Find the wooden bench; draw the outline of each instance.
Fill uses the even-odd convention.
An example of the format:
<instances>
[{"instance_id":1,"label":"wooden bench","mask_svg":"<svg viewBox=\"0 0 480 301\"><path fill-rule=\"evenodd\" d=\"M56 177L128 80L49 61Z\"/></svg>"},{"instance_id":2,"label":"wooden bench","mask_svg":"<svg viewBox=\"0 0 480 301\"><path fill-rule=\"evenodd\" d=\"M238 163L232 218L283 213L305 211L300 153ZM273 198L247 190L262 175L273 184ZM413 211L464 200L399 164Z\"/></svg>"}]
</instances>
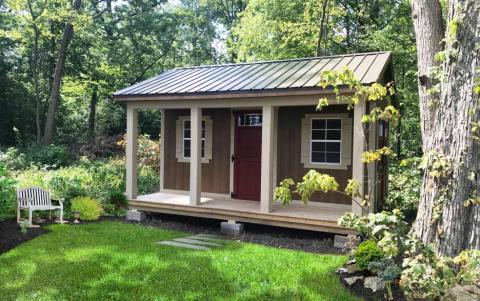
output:
<instances>
[{"instance_id":1,"label":"wooden bench","mask_svg":"<svg viewBox=\"0 0 480 301\"><path fill-rule=\"evenodd\" d=\"M20 214L21 210L28 210L28 226L33 228L32 219L32 215L33 211L49 210L50 211L56 210L60 210L59 223L63 223L63 199L53 200L50 196L49 192L38 187L30 187L25 189L17 189L17 222L20 223ZM51 200L56 201L60 204L58 205L53 205Z\"/></svg>"}]
</instances>

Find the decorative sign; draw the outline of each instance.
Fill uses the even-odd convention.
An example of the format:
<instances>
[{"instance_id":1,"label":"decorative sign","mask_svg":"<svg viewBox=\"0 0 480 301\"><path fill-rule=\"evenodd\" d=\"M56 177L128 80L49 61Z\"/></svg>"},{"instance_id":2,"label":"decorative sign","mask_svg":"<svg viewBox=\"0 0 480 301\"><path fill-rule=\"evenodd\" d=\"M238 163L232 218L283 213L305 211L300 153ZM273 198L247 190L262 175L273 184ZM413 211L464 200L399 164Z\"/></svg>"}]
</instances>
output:
<instances>
[{"instance_id":1,"label":"decorative sign","mask_svg":"<svg viewBox=\"0 0 480 301\"><path fill-rule=\"evenodd\" d=\"M253 127L258 127L262 126L262 114L254 113L256 114L251 113L249 114L242 114L238 116L238 126Z\"/></svg>"}]
</instances>

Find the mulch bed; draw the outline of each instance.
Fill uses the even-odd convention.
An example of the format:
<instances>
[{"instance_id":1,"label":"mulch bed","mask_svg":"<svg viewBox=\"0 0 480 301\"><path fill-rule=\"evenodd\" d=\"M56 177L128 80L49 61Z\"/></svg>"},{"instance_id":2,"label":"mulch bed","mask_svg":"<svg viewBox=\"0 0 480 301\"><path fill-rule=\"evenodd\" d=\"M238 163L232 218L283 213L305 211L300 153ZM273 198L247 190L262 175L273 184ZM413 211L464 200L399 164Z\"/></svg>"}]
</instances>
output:
<instances>
[{"instance_id":1,"label":"mulch bed","mask_svg":"<svg viewBox=\"0 0 480 301\"><path fill-rule=\"evenodd\" d=\"M226 235L220 233L220 220L162 214L152 214L147 215L147 220L143 223L151 226L197 234L203 233L219 235L227 239L231 239L260 244L281 248L319 253L336 254L340 254L341 250L333 247L334 234L323 233L312 231L283 228L256 224L244 223L244 234L240 235Z\"/></svg>"},{"instance_id":2,"label":"mulch bed","mask_svg":"<svg viewBox=\"0 0 480 301\"><path fill-rule=\"evenodd\" d=\"M0 220L0 255L15 247L23 243L43 234L49 232L43 226L52 222L43 223L41 227L35 228L29 228L26 234L21 234L20 228L15 219L8 219L4 220Z\"/></svg>"}]
</instances>

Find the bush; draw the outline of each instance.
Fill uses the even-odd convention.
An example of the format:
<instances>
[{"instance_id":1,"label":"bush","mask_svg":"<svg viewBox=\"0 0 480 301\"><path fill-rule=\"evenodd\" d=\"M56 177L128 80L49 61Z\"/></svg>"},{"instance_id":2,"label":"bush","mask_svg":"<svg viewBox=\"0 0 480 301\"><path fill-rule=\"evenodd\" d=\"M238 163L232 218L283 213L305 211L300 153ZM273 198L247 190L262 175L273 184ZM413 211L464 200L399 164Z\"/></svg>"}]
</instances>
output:
<instances>
[{"instance_id":1,"label":"bush","mask_svg":"<svg viewBox=\"0 0 480 301\"><path fill-rule=\"evenodd\" d=\"M391 211L395 209L400 209L405 217L407 222L410 223L415 219L418 207L422 182L422 170L419 168L420 158L412 158L397 162L393 160L389 167L389 192L383 208L388 211Z\"/></svg>"},{"instance_id":2,"label":"bush","mask_svg":"<svg viewBox=\"0 0 480 301\"><path fill-rule=\"evenodd\" d=\"M101 207L100 203L96 200L92 198L88 197L77 197L72 200L71 205L71 210L72 212L76 211L80 212L80 219L85 220L97 220L101 213Z\"/></svg>"},{"instance_id":3,"label":"bush","mask_svg":"<svg viewBox=\"0 0 480 301\"><path fill-rule=\"evenodd\" d=\"M22 149L12 148L14 147L8 148L6 152L0 152L0 162L6 164L9 169L16 170L23 170L28 168L32 165L45 169L55 169L67 165L72 162L72 157L66 147L54 145L50 145L48 146L32 146Z\"/></svg>"},{"instance_id":4,"label":"bush","mask_svg":"<svg viewBox=\"0 0 480 301\"><path fill-rule=\"evenodd\" d=\"M16 182L11 176L9 171L3 163L0 163L0 219L13 213L15 209L16 198L15 195L15 186Z\"/></svg>"},{"instance_id":5,"label":"bush","mask_svg":"<svg viewBox=\"0 0 480 301\"><path fill-rule=\"evenodd\" d=\"M374 240L366 240L359 245L355 251L354 254L357 266L362 270L368 270L369 264L376 261L381 261L385 256L381 248L377 244Z\"/></svg>"},{"instance_id":6,"label":"bush","mask_svg":"<svg viewBox=\"0 0 480 301\"><path fill-rule=\"evenodd\" d=\"M118 192L120 191L115 192L115 191L111 193L106 204L104 204L104 210L107 215L119 216L123 216L125 213L125 208L127 207L128 203L128 202L127 198L123 192Z\"/></svg>"}]
</instances>

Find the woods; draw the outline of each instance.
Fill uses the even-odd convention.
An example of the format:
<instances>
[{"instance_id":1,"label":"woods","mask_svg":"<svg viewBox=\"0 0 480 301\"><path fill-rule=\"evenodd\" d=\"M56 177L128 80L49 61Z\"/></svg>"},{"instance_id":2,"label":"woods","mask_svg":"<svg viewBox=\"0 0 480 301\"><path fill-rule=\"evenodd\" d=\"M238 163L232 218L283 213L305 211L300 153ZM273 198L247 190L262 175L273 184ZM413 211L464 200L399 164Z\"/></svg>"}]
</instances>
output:
<instances>
[{"instance_id":1,"label":"woods","mask_svg":"<svg viewBox=\"0 0 480 301\"><path fill-rule=\"evenodd\" d=\"M355 232L348 242L352 258L361 262L361 269L386 281L389 298L393 298L392 285L397 287L411 299L437 300L453 287L471 285L480 287L480 71L480 1L475 0L181 0L0 0L0 219L15 212L15 187L40 186L64 197L67 209L75 198L92 199L103 215L124 216L128 202L124 194L126 169L138 171L138 193L151 193L160 191L161 163L160 127L166 127L157 106L128 107L139 130L138 161L131 169L125 167L127 104L112 96L114 92L178 67L231 64L325 56L329 68L311 88L322 88L346 110L340 122L329 129L326 116L314 130L312 121L301 119L314 113L298 107L298 123L284 111L283 117L293 124L285 127L288 146L305 156L308 163L295 169L295 178L277 179L274 201L287 204L297 199L307 204L314 193L341 193L348 208L351 199L358 210L346 210L338 224ZM285 65L253 67L241 75L243 83L227 82L221 88L241 85L237 94L255 92L252 87L274 70L288 71L272 81L286 89L303 75L309 75L305 82L313 81L310 72L323 63L305 61L290 70ZM354 71L334 68L343 59L360 66L359 53L383 54L386 67L368 66L365 71L381 68L381 82L357 80ZM171 118L183 117L181 126L170 131L176 163L189 163L193 129L184 127L188 117L187 107L176 108L170 110L179 110ZM183 75L188 82L182 93L203 86L226 75L235 77L238 69L226 71L221 67L202 79L208 71L199 70ZM343 170L348 177L338 182L333 175L342 174L338 166L327 165L327 153L345 157L350 160ZM269 133L275 133L273 104L266 111L259 101L254 115L264 116L258 112L270 112ZM222 177L234 174L229 168L235 157L233 153L224 155ZM326 168L311 167L312 152L324 157ZM317 112L329 105L329 99L319 96ZM342 121L348 119L349 135L356 132L356 139L344 135ZM190 169L184 165L179 177L188 183ZM348 152L357 145L342 144L345 140L361 142L360 151ZM268 175L278 172L271 152ZM175 82L178 74L143 94ZM224 111L223 123L230 125L231 112ZM226 196L235 196L226 178ZM209 133L199 139L200 154ZM373 198L377 195L389 195L380 202ZM383 181L387 184L379 190L374 186ZM309 173L297 173L309 164ZM229 110L253 109L244 105ZM327 139L328 130L335 134L333 140ZM290 80L291 75L300 70L302 74ZM247 72L253 71L262 74L257 78ZM297 134L293 128L301 122L301 128ZM357 53L351 60L342 55ZM232 152L233 144L221 149ZM339 88L351 89L342 95ZM378 56L365 60L374 63ZM291 67L299 61L284 63ZM334 109L324 114L339 113ZM313 152L314 142L320 147ZM200 121L196 128L202 133ZM201 82L193 83L197 75ZM379 147L373 150L371 141Z\"/></svg>"}]
</instances>

